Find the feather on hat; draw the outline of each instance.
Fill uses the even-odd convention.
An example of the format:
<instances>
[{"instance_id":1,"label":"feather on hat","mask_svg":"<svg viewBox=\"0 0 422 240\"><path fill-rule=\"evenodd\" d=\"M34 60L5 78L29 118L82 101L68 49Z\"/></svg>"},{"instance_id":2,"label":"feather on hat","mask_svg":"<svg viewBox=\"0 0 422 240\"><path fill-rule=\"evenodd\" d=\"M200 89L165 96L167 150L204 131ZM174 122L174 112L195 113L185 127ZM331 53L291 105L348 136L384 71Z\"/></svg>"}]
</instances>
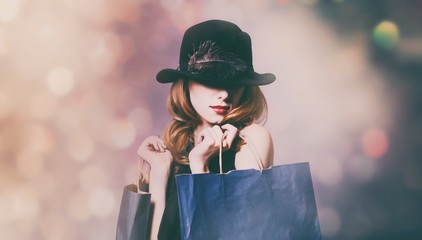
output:
<instances>
[{"instance_id":1,"label":"feather on hat","mask_svg":"<svg viewBox=\"0 0 422 240\"><path fill-rule=\"evenodd\" d=\"M218 20L210 20L193 26L186 31L183 38L180 54L178 69L164 69L159 72L156 77L159 82L164 83L173 82L181 78L190 79L206 84L231 85L241 86L252 85L264 85L272 83L275 79L274 75L270 73L259 74L254 71L252 63L252 58L251 41L249 35L241 30L237 25L226 21Z\"/></svg>"}]
</instances>

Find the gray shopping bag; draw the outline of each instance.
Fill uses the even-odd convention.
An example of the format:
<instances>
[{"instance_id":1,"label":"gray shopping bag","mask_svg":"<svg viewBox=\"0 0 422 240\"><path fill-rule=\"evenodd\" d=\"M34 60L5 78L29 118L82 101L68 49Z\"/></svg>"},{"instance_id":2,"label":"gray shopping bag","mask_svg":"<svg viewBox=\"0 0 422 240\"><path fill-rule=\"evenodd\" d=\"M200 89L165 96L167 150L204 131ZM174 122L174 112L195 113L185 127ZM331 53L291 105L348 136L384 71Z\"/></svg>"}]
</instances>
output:
<instances>
[{"instance_id":1,"label":"gray shopping bag","mask_svg":"<svg viewBox=\"0 0 422 240\"><path fill-rule=\"evenodd\" d=\"M149 219L150 202L151 194L143 192L138 193L136 184L132 184L125 187L123 193L117 225L116 240L147 240L147 230Z\"/></svg>"},{"instance_id":2,"label":"gray shopping bag","mask_svg":"<svg viewBox=\"0 0 422 240\"><path fill-rule=\"evenodd\" d=\"M150 213L150 205L151 195L148 191L148 172L145 176L146 171L144 170L146 165L144 161L140 159L138 168L139 176L137 183L128 185L124 188L117 225L116 240L148 240L148 229Z\"/></svg>"}]
</instances>

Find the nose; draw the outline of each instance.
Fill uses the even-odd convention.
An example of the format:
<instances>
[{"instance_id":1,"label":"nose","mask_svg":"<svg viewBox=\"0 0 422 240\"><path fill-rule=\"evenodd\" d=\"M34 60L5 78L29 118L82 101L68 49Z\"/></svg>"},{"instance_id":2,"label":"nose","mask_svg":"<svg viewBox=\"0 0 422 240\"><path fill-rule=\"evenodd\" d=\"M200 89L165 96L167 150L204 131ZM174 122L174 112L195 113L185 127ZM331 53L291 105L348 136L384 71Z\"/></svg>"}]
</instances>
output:
<instances>
[{"instance_id":1,"label":"nose","mask_svg":"<svg viewBox=\"0 0 422 240\"><path fill-rule=\"evenodd\" d=\"M225 100L229 97L229 91L226 89L219 89L218 92L218 99Z\"/></svg>"}]
</instances>

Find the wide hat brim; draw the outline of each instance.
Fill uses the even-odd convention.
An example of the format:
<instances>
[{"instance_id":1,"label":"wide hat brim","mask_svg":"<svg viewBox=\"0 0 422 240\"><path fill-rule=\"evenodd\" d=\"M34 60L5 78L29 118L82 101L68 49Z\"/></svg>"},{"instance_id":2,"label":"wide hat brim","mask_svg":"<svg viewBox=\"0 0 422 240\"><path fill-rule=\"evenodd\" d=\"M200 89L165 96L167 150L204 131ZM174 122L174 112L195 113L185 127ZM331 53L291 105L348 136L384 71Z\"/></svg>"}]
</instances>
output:
<instances>
[{"instance_id":1,"label":"wide hat brim","mask_svg":"<svg viewBox=\"0 0 422 240\"><path fill-rule=\"evenodd\" d=\"M270 73L262 73L262 74L251 71L248 72L236 77L237 78L230 81L225 80L227 79L220 78L213 76L206 76L199 74L192 74L191 72L172 69L164 69L159 71L156 77L157 81L161 83L169 83L174 82L180 79L184 79L191 80L210 85L219 85L242 86L249 86L266 85L274 82L276 78L274 74Z\"/></svg>"},{"instance_id":2,"label":"wide hat brim","mask_svg":"<svg viewBox=\"0 0 422 240\"><path fill-rule=\"evenodd\" d=\"M241 30L237 25L223 20L209 20L193 26L187 29L183 37L179 58L179 66L175 69L171 69L167 68L160 71L156 76L157 81L161 83L170 83L180 79L191 80L210 85L224 86L229 85L241 86L266 85L275 81L275 76L271 73L264 73L262 74L255 72L252 62L252 56L251 39L249 35Z\"/></svg>"}]
</instances>

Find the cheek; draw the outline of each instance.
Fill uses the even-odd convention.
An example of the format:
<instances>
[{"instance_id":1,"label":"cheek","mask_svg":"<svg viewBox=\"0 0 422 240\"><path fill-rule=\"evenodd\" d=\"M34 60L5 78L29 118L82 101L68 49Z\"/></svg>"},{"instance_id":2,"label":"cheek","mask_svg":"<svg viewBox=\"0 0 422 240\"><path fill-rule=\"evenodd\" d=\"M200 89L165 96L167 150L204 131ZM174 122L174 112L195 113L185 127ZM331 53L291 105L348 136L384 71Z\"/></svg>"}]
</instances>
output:
<instances>
[{"instance_id":1,"label":"cheek","mask_svg":"<svg viewBox=\"0 0 422 240\"><path fill-rule=\"evenodd\" d=\"M206 100L207 98L207 92L197 88L192 88L190 92L190 100L193 107L198 113L201 113L203 110L204 109L208 107Z\"/></svg>"},{"instance_id":2,"label":"cheek","mask_svg":"<svg viewBox=\"0 0 422 240\"><path fill-rule=\"evenodd\" d=\"M191 103L195 110L198 112L203 104L203 102L200 97L201 96L196 95L192 95L194 96L191 96Z\"/></svg>"},{"instance_id":3,"label":"cheek","mask_svg":"<svg viewBox=\"0 0 422 240\"><path fill-rule=\"evenodd\" d=\"M202 85L198 83L192 82L189 87L189 89L190 99L193 106L203 107L204 106L208 106L216 94L215 90L209 88Z\"/></svg>"},{"instance_id":4,"label":"cheek","mask_svg":"<svg viewBox=\"0 0 422 240\"><path fill-rule=\"evenodd\" d=\"M241 99L244 93L244 89L242 89L238 91L234 94L233 99L233 104L236 108L238 106Z\"/></svg>"}]
</instances>

